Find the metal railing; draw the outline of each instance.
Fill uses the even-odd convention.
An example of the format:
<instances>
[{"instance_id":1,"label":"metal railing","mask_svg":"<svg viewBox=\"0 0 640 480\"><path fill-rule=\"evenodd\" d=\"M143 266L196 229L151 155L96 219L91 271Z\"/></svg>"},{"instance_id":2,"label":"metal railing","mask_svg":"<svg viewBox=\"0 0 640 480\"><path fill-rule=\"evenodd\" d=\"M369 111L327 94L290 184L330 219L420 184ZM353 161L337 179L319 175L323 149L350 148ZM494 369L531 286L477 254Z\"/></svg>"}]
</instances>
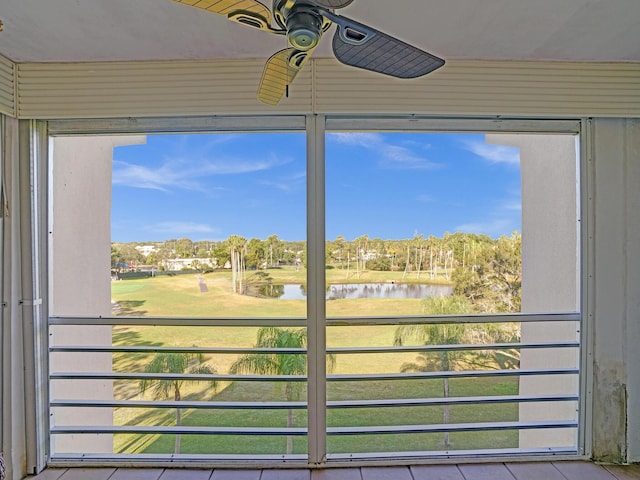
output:
<instances>
[{"instance_id":1,"label":"metal railing","mask_svg":"<svg viewBox=\"0 0 640 480\"><path fill-rule=\"evenodd\" d=\"M137 355L147 357L158 353L183 353L209 356L236 356L249 354L306 355L306 348L252 348L226 346L87 345L64 342L64 336L48 347L52 359L64 356L68 365L78 355L78 369L52 369L50 375L52 460L246 459L303 461L307 457L299 452L238 452L231 448L229 453L200 451L176 454L97 450L92 454L69 446L58 449L60 438L130 435L130 439L166 435L242 437L305 437L309 434L306 426L233 425L223 421L216 425L169 425L161 413L157 425L148 421L93 424L81 412L95 412L97 408L112 412L127 408L135 411L162 412L177 409L196 412L253 411L252 421L266 411L307 411L307 400L226 399L210 398L206 400L153 400L96 396L88 383L83 396L82 382L217 382L227 386L246 381L253 384L305 385L307 375L149 373L144 371L95 371L82 361L82 355ZM356 412L368 409L374 412L402 409L392 425L376 422L379 414L368 415L368 421L360 424L328 424L323 441L330 442L335 438L379 438L399 435L406 437L489 433L493 432L570 431L576 440L569 445L522 447L512 434L510 446L487 447L486 443L475 448L452 448L446 444L439 448L421 448L422 440L411 447L371 451L355 448L345 452L344 447L329 448L328 461L396 457L515 454L577 454L580 398L578 386L570 391L523 394L519 392L416 396L411 398L328 398L324 406L328 413L343 411ZM479 351L575 351L575 364L553 365L544 368L487 369L451 370L451 371L357 373L351 371L326 375L327 385L395 385L393 382L484 381L485 379L504 379L517 391L522 378L572 378L566 384L579 385L579 340L496 342L486 344L326 347L326 354L339 360L342 355L441 354L443 351L471 354ZM164 317L50 317L49 327L152 327L150 326L220 328L221 327L305 327L305 319L164 318ZM463 315L446 317L327 318L327 327L401 325L407 324L580 323L580 314ZM575 414L558 419L551 413L548 418L459 421L421 422L421 414L406 415L407 409L455 409L464 407L511 405L510 414L528 405L542 404L553 411L552 404L570 405ZM74 395L64 395L66 382L72 382ZM74 424L74 414L81 420Z\"/></svg>"}]
</instances>

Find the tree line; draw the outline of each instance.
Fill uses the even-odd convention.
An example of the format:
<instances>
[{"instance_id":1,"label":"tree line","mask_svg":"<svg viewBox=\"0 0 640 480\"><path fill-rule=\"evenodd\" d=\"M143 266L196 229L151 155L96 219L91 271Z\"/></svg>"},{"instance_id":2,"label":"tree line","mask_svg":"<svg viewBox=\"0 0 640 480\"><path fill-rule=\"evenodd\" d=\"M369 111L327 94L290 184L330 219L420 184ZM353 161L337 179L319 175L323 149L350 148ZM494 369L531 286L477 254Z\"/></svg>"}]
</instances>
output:
<instances>
[{"instance_id":1,"label":"tree line","mask_svg":"<svg viewBox=\"0 0 640 480\"><path fill-rule=\"evenodd\" d=\"M415 233L410 239L390 239L370 238L367 234L348 241L343 235L326 241L326 267L344 270L346 279L353 277L357 279L366 271L402 272L401 280L444 282L455 284L455 294L466 298L477 312L520 312L521 266L521 235L517 232L494 239L486 235L457 232L453 234L446 233L442 238ZM119 265L157 265L160 269L166 260L178 258L204 258L213 259L218 268L231 268L234 293L244 293L245 275L246 270L268 269L288 265L306 265L306 241L285 241L274 235L261 239L232 235L222 241L193 241L188 238L170 239L163 242L139 243L112 243L111 250L112 269ZM145 257L140 250L143 245L151 245L154 249Z\"/></svg>"},{"instance_id":2,"label":"tree line","mask_svg":"<svg viewBox=\"0 0 640 480\"><path fill-rule=\"evenodd\" d=\"M238 235L231 235L224 241L193 241L189 238L171 239L161 242L131 242L127 243L111 242L111 264L113 268L119 264L136 265L152 265L161 266L166 260L175 259L207 258L214 259L216 264L221 268L234 262L234 251L242 250L243 265L247 268L270 268L281 265L290 265L294 264L306 247L304 241L287 241L279 239L277 235L270 235L266 240L255 238L248 239ZM150 246L154 249L146 257L140 249L144 246Z\"/></svg>"}]
</instances>

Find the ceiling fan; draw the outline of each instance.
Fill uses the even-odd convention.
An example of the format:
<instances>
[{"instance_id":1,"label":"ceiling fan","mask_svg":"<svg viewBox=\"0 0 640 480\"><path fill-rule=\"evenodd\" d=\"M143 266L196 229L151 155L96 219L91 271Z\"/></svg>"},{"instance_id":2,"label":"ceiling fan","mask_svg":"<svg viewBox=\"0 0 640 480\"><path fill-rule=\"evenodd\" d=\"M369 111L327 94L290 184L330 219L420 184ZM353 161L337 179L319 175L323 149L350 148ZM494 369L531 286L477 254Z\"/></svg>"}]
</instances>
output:
<instances>
[{"instance_id":1,"label":"ceiling fan","mask_svg":"<svg viewBox=\"0 0 640 480\"><path fill-rule=\"evenodd\" d=\"M235 22L278 35L286 35L290 47L279 51L269 58L265 66L258 90L258 99L265 104L277 105L288 91L288 87L305 64L319 43L323 34L335 23L337 27L333 40L333 51L337 59L344 64L399 78L415 78L428 74L445 64L444 60L375 29L343 16L335 14L334 10L348 6L354 0L273 0L272 10L257 0L173 0L173 1L222 15ZM276 26L271 25L274 18Z\"/></svg>"}]
</instances>

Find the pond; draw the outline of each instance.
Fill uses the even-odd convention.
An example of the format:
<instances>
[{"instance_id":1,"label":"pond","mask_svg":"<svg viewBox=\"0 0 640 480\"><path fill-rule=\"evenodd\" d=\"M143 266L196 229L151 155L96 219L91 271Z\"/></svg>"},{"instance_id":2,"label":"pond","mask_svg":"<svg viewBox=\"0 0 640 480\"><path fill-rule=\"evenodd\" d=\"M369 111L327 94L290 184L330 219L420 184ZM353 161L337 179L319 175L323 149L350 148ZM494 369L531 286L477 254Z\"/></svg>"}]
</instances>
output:
<instances>
[{"instance_id":1,"label":"pond","mask_svg":"<svg viewBox=\"0 0 640 480\"><path fill-rule=\"evenodd\" d=\"M400 283L362 283L360 284L331 284L327 290L326 299L369 298L414 299L442 296L450 296L453 292L453 287L446 285L412 284ZM260 288L259 295L284 300L301 300L306 299L306 285L298 284L286 284L284 285L266 285Z\"/></svg>"}]
</instances>

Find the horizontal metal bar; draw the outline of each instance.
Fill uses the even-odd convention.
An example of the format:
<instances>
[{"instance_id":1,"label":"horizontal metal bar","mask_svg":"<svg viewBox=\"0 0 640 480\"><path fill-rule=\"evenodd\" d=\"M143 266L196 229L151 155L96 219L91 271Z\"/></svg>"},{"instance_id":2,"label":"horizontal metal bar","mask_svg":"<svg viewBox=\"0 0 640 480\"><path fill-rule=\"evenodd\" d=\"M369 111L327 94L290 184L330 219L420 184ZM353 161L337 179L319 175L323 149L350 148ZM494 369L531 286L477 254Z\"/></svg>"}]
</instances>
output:
<instances>
[{"instance_id":1,"label":"horizontal metal bar","mask_svg":"<svg viewBox=\"0 0 640 480\"><path fill-rule=\"evenodd\" d=\"M549 395L531 396L505 395L503 396L496 396L432 398L398 399L366 400L329 401L327 406L331 409L362 408L408 407L429 406L487 404L524 403L579 401L578 395Z\"/></svg>"},{"instance_id":2,"label":"horizontal metal bar","mask_svg":"<svg viewBox=\"0 0 640 480\"><path fill-rule=\"evenodd\" d=\"M210 469L212 460L216 463L216 468L244 468L248 465L252 468L273 468L275 461L279 467L291 466L297 468L299 463L303 463L302 468L308 468L308 456L304 454L256 455L226 454L189 454L185 453L175 454L126 454L112 453L108 454L92 453L52 453L48 466L54 468L99 467L106 466L128 468L135 466L156 467L188 467ZM501 448L497 449L463 450L384 452L327 454L327 464L332 467L341 466L352 467L378 465L387 466L412 464L410 465L431 464L435 460L441 463L487 461L493 462L536 460L553 458L553 460L590 460L578 455L577 449L569 447L548 447L539 449Z\"/></svg>"},{"instance_id":3,"label":"horizontal metal bar","mask_svg":"<svg viewBox=\"0 0 640 480\"><path fill-rule=\"evenodd\" d=\"M509 119L501 117L488 117L453 119L444 117L421 116L413 115L411 117L401 116L370 117L362 116L337 116L327 118L326 125L327 132L336 131L358 132L365 131L385 131L396 132L400 131L437 132L484 132L488 133L497 132L520 133L526 132L555 134L560 133L576 134L580 132L580 122L576 120L565 120L551 119L537 120Z\"/></svg>"},{"instance_id":4,"label":"horizontal metal bar","mask_svg":"<svg viewBox=\"0 0 640 480\"><path fill-rule=\"evenodd\" d=\"M309 465L307 455L296 454L286 455L191 454L134 454L52 453L47 464L51 468L87 468L108 466L112 468L152 467L157 468L190 468L210 470L214 461L217 469L233 469L244 468L259 469L316 468L316 465ZM411 466L440 464L479 463L489 462L494 463L549 460L558 461L590 461L589 457L578 454L577 449L569 447L559 448L527 449L454 450L448 451L394 452L331 454L327 455L328 461L319 466L325 465L329 468L342 467L354 468L372 466Z\"/></svg>"},{"instance_id":5,"label":"horizontal metal bar","mask_svg":"<svg viewBox=\"0 0 640 480\"><path fill-rule=\"evenodd\" d=\"M65 135L77 136L82 135L113 134L117 133L128 134L176 133L187 132L191 133L206 132L224 133L228 132L267 131L305 131L305 116L265 116L257 120L256 117L230 116L186 117L177 122L170 118L154 118L110 119L56 120L48 122L49 133L54 136Z\"/></svg>"},{"instance_id":6,"label":"horizontal metal bar","mask_svg":"<svg viewBox=\"0 0 640 480\"><path fill-rule=\"evenodd\" d=\"M171 454L163 454L159 453L149 454L140 453L136 454L127 454L111 453L107 454L93 453L53 453L47 466L55 468L92 467L102 467L106 465L117 467L128 468L135 466L168 466L180 468L181 465L189 465L190 467L207 469L211 468L211 460L216 462L216 468L224 468L226 462L229 467L238 468L238 461L243 468L249 465L253 468L273 467L275 462L280 466L286 463L295 464L303 463L306 468L308 458L306 454L245 455L237 454L193 454L189 453Z\"/></svg>"},{"instance_id":7,"label":"horizontal metal bar","mask_svg":"<svg viewBox=\"0 0 640 480\"><path fill-rule=\"evenodd\" d=\"M49 376L51 380L177 380L200 381L235 381L258 382L268 381L269 382L306 382L307 378L305 376L289 375L230 375L208 374L184 374L162 373L121 373L115 372L101 373L91 372L93 373L80 372L76 373L70 372L62 372L58 373L51 373Z\"/></svg>"},{"instance_id":8,"label":"horizontal metal bar","mask_svg":"<svg viewBox=\"0 0 640 480\"><path fill-rule=\"evenodd\" d=\"M505 395L501 396L491 396L401 399L361 400L335 401L327 401L328 409L407 407L455 405L522 403L562 402L579 400L578 395L546 395L534 396ZM50 407L87 408L151 408L172 409L176 408L187 409L257 410L307 409L307 402L235 402L153 401L133 401L129 400L111 401L87 400L54 400L49 403Z\"/></svg>"},{"instance_id":9,"label":"horizontal metal bar","mask_svg":"<svg viewBox=\"0 0 640 480\"><path fill-rule=\"evenodd\" d=\"M579 348L581 343L575 342L537 343L510 343L488 344L461 344L439 345L398 346L384 347L349 347L327 348L327 353L338 354L362 354L385 353L429 352L458 351L493 350L524 349L570 348Z\"/></svg>"},{"instance_id":10,"label":"horizontal metal bar","mask_svg":"<svg viewBox=\"0 0 640 480\"><path fill-rule=\"evenodd\" d=\"M395 380L432 379L455 378L490 377L502 377L548 375L560 375L579 374L579 369L528 370L515 370L492 370L470 371L427 372L374 374L352 374L328 375L327 380L332 382L351 381Z\"/></svg>"},{"instance_id":11,"label":"horizontal metal bar","mask_svg":"<svg viewBox=\"0 0 640 480\"><path fill-rule=\"evenodd\" d=\"M306 348L249 348L199 347L168 347L146 346L52 346L48 350L53 353L156 353L160 352L175 353L229 354L307 354ZM338 354L363 354L386 353L429 352L489 350L568 348L580 348L580 343L576 341L570 342L540 343L510 343L476 344L427 345L409 346L361 347L345 347L327 348L327 353Z\"/></svg>"},{"instance_id":12,"label":"horizontal metal bar","mask_svg":"<svg viewBox=\"0 0 640 480\"><path fill-rule=\"evenodd\" d=\"M548 456L558 457L563 456L576 457L578 453L577 449L569 447L547 447L545 448L533 449L507 448L468 450L417 451L387 452L355 453L328 454L327 459L329 464L334 465L345 461L352 462L355 460L375 460L386 463L406 459L417 459L421 458L436 459L445 459L462 457L466 460L479 459L491 457L491 463L500 462L499 456L512 457L536 457L543 456L548 459Z\"/></svg>"},{"instance_id":13,"label":"horizontal metal bar","mask_svg":"<svg viewBox=\"0 0 640 480\"><path fill-rule=\"evenodd\" d=\"M306 382L306 376L288 375L271 376L267 375L235 375L201 374L144 373L121 373L115 372L99 373L93 372L89 373L83 372L58 372L49 374L50 380L151 380L155 379L164 380L212 381L283 382ZM531 376L540 375L560 375L579 374L579 369L522 370L514 369L510 370L452 371L438 372L392 373L368 374L352 374L328 375L327 380L333 382L352 381L434 379L453 378L494 377Z\"/></svg>"},{"instance_id":14,"label":"horizontal metal bar","mask_svg":"<svg viewBox=\"0 0 640 480\"><path fill-rule=\"evenodd\" d=\"M95 408L150 408L173 409L177 408L186 409L255 410L275 410L294 409L298 410L307 408L307 402L226 402L162 401L133 401L129 400L111 401L87 400L53 400L48 404L52 407Z\"/></svg>"},{"instance_id":15,"label":"horizontal metal bar","mask_svg":"<svg viewBox=\"0 0 640 480\"><path fill-rule=\"evenodd\" d=\"M398 434L436 433L455 432L492 431L517 430L546 429L569 428L578 428L578 422L573 420L565 420L567 421L515 422L468 423L462 424L407 425L352 427L327 427L327 435L332 436Z\"/></svg>"},{"instance_id":16,"label":"horizontal metal bar","mask_svg":"<svg viewBox=\"0 0 640 480\"><path fill-rule=\"evenodd\" d=\"M483 315L479 314L436 316L406 316L364 317L349 317L327 318L327 326L354 326L359 325L363 326L374 325L393 325L416 324L422 325L433 324L473 324L496 323L524 323L547 322L559 322L580 321L581 317L580 313L548 313L544 314L503 314Z\"/></svg>"},{"instance_id":17,"label":"horizontal metal bar","mask_svg":"<svg viewBox=\"0 0 640 480\"><path fill-rule=\"evenodd\" d=\"M222 318L174 317L88 317L56 316L54 317L49 317L49 325L117 326L183 326L206 327L256 327L256 328L268 326L275 327L306 327L306 318Z\"/></svg>"},{"instance_id":18,"label":"horizontal metal bar","mask_svg":"<svg viewBox=\"0 0 640 480\"><path fill-rule=\"evenodd\" d=\"M215 326L260 327L264 326L306 327L306 318L212 318L190 317L107 317L67 316L51 316L49 320L49 325L140 326L148 325L155 326L196 326L200 327ZM451 324L466 323L471 324L494 323L555 322L581 321L580 313L525 313L521 314L503 314L483 315L479 314L434 316L391 316L369 317L327 317L327 326L370 325L436 324Z\"/></svg>"},{"instance_id":19,"label":"horizontal metal bar","mask_svg":"<svg viewBox=\"0 0 640 480\"><path fill-rule=\"evenodd\" d=\"M173 353L191 353L216 354L306 354L307 350L303 348L250 348L200 347L195 346L191 347L169 347L147 346L50 346L49 351L53 353L142 353L154 354L160 352Z\"/></svg>"},{"instance_id":20,"label":"horizontal metal bar","mask_svg":"<svg viewBox=\"0 0 640 480\"><path fill-rule=\"evenodd\" d=\"M55 426L50 428L50 433L58 435L77 434L167 434L194 435L231 435L254 436L307 436L307 428L283 428L261 427L225 427L183 426Z\"/></svg>"},{"instance_id":21,"label":"horizontal metal bar","mask_svg":"<svg viewBox=\"0 0 640 480\"><path fill-rule=\"evenodd\" d=\"M307 428L238 427L170 426L55 426L50 429L51 434L59 435L78 434L168 434L195 435L231 435L254 436L307 436ZM334 436L432 433L459 432L492 431L543 429L577 428L578 422L574 420L564 421L469 423L449 424L414 425L370 426L348 427L327 427L327 435Z\"/></svg>"},{"instance_id":22,"label":"horizontal metal bar","mask_svg":"<svg viewBox=\"0 0 640 480\"><path fill-rule=\"evenodd\" d=\"M54 453L50 457L48 466L52 468L101 467L105 466L127 468L135 467L180 468L185 467L210 469L212 460L217 468L245 468L249 465L252 469L273 468L276 464L278 468L309 468L307 454L250 455L242 454L166 454L76 453ZM327 467L398 466L432 464L435 460L439 464L488 462L517 462L537 460L545 460L590 461L589 457L579 454L575 447L548 447L544 448L504 448L469 450L378 452L327 454Z\"/></svg>"}]
</instances>

